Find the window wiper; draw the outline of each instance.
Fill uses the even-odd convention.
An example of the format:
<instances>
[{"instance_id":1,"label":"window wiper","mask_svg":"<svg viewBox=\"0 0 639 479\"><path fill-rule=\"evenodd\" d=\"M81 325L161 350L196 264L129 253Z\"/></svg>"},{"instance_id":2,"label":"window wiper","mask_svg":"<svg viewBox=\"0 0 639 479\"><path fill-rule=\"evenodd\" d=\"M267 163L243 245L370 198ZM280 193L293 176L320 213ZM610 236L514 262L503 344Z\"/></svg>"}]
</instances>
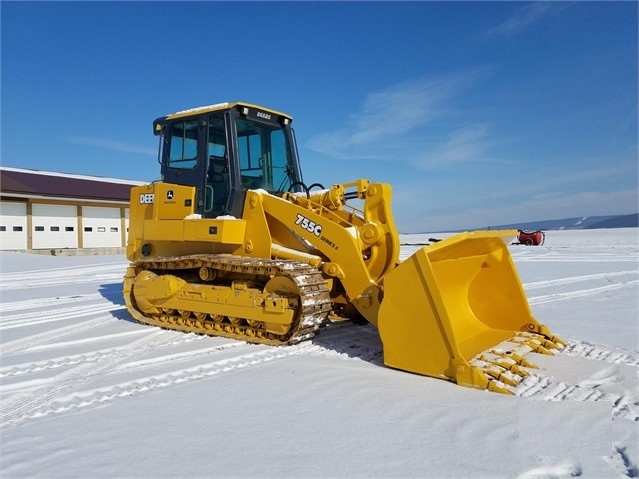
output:
<instances>
[{"instance_id":1,"label":"window wiper","mask_svg":"<svg viewBox=\"0 0 639 479\"><path fill-rule=\"evenodd\" d=\"M282 180L275 194L280 196L284 192L287 184L292 185L295 179L294 172L294 168L290 165L287 164L285 167L286 177L282 179Z\"/></svg>"}]
</instances>

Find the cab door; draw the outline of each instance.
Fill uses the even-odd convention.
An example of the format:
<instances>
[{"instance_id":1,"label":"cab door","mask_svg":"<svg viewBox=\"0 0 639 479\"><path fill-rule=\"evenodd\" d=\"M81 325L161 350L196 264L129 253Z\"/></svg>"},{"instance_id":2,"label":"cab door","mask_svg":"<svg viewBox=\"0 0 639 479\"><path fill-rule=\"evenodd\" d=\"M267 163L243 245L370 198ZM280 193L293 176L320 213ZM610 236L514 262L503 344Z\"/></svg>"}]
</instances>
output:
<instances>
[{"instance_id":1,"label":"cab door","mask_svg":"<svg viewBox=\"0 0 639 479\"><path fill-rule=\"evenodd\" d=\"M205 134L205 183L203 196L204 200L203 217L215 217L229 213L229 199L231 191L231 163L232 155L228 147L227 121L225 112L212 112L207 119L207 128Z\"/></svg>"},{"instance_id":2,"label":"cab door","mask_svg":"<svg viewBox=\"0 0 639 479\"><path fill-rule=\"evenodd\" d=\"M198 118L180 118L165 124L163 133L162 172L163 182L196 187L196 205L195 212L204 215L204 206L205 174L206 163L203 150L204 145L203 136L206 132Z\"/></svg>"}]
</instances>

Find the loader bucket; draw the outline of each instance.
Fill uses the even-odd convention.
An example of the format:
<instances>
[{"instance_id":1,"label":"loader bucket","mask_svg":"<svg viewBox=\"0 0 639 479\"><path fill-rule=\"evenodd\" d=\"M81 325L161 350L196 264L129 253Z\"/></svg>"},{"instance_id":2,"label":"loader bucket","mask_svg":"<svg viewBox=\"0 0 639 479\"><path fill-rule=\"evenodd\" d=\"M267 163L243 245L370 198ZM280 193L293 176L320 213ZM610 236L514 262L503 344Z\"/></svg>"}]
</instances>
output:
<instances>
[{"instance_id":1,"label":"loader bucket","mask_svg":"<svg viewBox=\"0 0 639 479\"><path fill-rule=\"evenodd\" d=\"M549 330L534 319L507 246L508 242L518 234L515 230L462 233L422 248L384 277L384 296L379 310L378 327L384 350L384 361L387 366L407 371L454 381L461 385L509 393L527 372L523 366L532 366L522 356L531 351L546 353L553 349L560 349L565 343L550 334Z\"/></svg>"}]
</instances>

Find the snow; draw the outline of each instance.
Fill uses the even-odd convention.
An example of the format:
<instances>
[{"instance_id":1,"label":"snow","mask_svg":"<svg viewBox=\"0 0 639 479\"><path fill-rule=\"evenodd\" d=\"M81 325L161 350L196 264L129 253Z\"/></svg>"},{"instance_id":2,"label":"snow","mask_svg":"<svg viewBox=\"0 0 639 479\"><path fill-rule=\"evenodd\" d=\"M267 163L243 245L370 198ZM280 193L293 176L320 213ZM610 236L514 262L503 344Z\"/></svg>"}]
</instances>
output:
<instances>
[{"instance_id":1,"label":"snow","mask_svg":"<svg viewBox=\"0 0 639 479\"><path fill-rule=\"evenodd\" d=\"M221 103L213 104L210 105L198 107L193 108L179 111L168 116L180 115L187 114L191 114L206 110L211 110L215 109L224 108L228 106L228 102Z\"/></svg>"},{"instance_id":2,"label":"snow","mask_svg":"<svg viewBox=\"0 0 639 479\"><path fill-rule=\"evenodd\" d=\"M311 340L287 347L271 347L158 329L134 323L123 304L121 284L126 265L124 256L47 256L0 251L1 337L0 379L1 469L3 478L61 477L322 477L543 478L611 478L638 477L639 357L637 338L639 240L635 229L549 231L543 247L509 246L535 317L569 342L568 349L556 356L528 355L541 368L523 381L514 397L464 388L448 382L394 370L383 366L381 344L374 327L350 324L329 325ZM436 235L402 235L402 258L406 257Z\"/></svg>"}]
</instances>

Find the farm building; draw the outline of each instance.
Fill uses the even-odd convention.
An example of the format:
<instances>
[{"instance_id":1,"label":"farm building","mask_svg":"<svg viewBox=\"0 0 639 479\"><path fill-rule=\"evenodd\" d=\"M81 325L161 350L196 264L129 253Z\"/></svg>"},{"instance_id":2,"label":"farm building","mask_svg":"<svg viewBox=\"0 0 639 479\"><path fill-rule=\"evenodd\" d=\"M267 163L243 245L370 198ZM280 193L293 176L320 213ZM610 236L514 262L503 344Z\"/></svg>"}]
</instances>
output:
<instances>
[{"instance_id":1,"label":"farm building","mask_svg":"<svg viewBox=\"0 0 639 479\"><path fill-rule=\"evenodd\" d=\"M36 252L47 251L53 254L66 253L113 251L125 248L127 238L130 188L142 182L5 167L0 167L0 250L24 250Z\"/></svg>"}]
</instances>

